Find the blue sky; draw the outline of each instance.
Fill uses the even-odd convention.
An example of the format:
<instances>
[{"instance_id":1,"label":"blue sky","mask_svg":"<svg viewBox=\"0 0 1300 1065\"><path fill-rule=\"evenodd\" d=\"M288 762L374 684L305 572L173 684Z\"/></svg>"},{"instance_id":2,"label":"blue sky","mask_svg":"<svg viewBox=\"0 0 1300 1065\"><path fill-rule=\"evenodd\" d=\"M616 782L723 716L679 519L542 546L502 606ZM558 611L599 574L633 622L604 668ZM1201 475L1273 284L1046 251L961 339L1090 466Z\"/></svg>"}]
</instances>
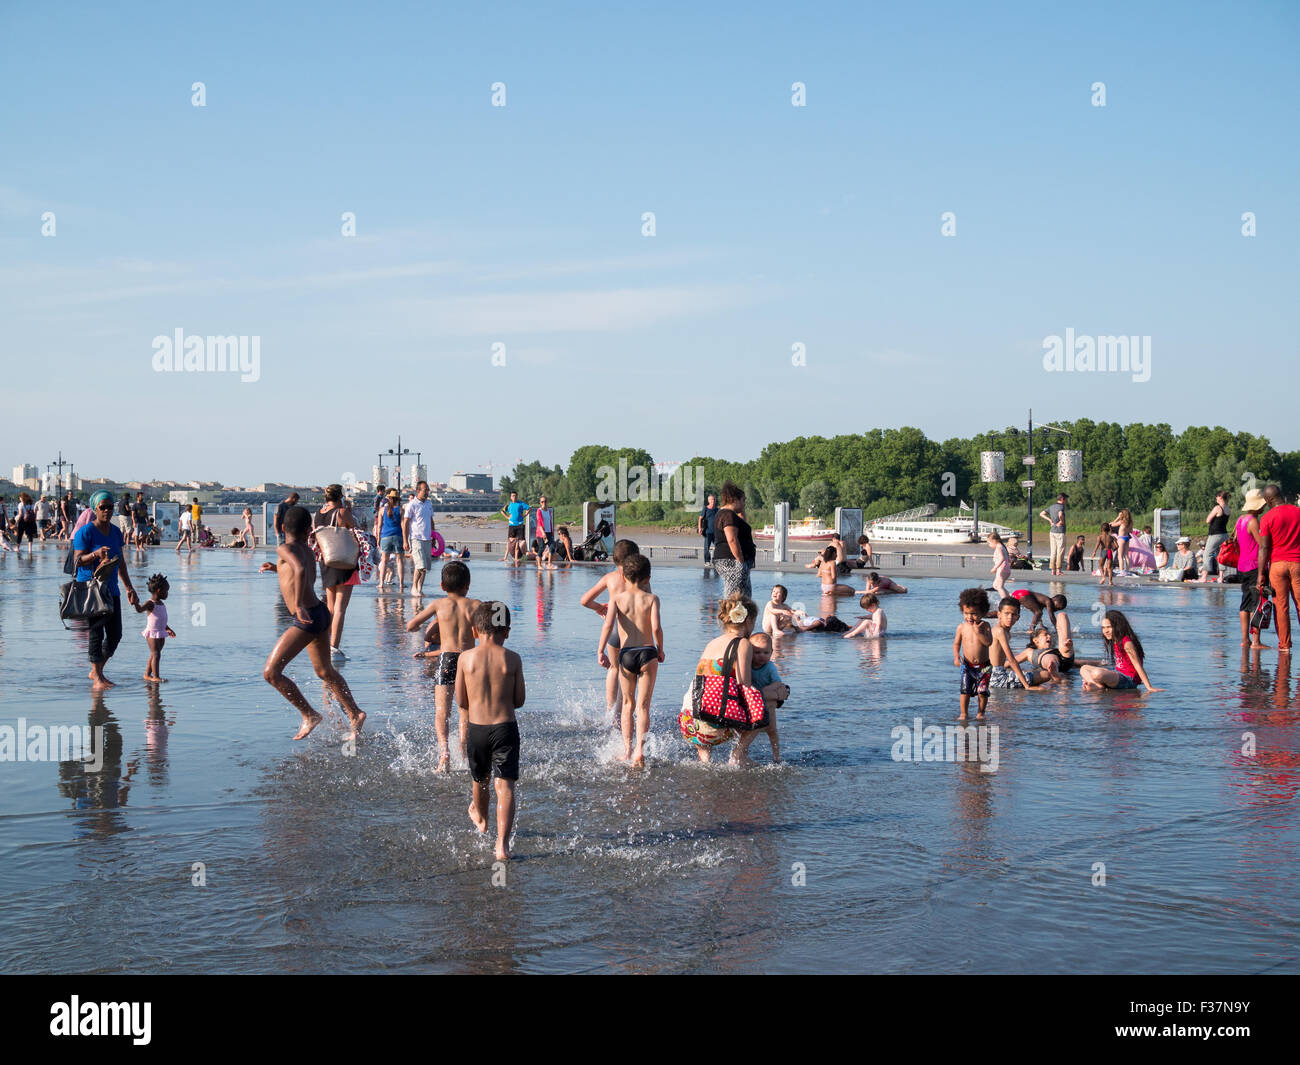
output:
<instances>
[{"instance_id":1,"label":"blue sky","mask_svg":"<svg viewBox=\"0 0 1300 1065\"><path fill-rule=\"evenodd\" d=\"M0 17L0 316L6 373L0 466L48 461L61 446L83 475L322 483L368 467L397 434L421 451L433 477L521 459L563 464L582 443L643 446L665 461L701 454L748 460L771 440L912 424L938 440L1041 417L1224 425L1265 434L1283 451L1300 447L1294 408L1300 280L1296 271L1300 7L1287 3L1157 5L910 4L524 5L55 5L6 2ZM1151 336L1151 378L1044 371L1044 337L1075 334ZM187 334L260 336L260 378L153 371L153 337ZM356 213L357 237L340 235L342 212ZM790 106L793 82L806 83L807 107ZM491 107L492 83L506 83L506 107ZM192 82L205 82L206 107L191 106ZM1258 236L1240 234L1245 211L1255 212ZM57 235L41 236L43 212L55 212ZM791 366L793 343L806 344L807 366ZM641 236L644 211L656 213L656 236ZM1091 106L1095 81L1106 83L1106 107ZM939 232L945 211L956 213L956 236Z\"/></svg>"}]
</instances>

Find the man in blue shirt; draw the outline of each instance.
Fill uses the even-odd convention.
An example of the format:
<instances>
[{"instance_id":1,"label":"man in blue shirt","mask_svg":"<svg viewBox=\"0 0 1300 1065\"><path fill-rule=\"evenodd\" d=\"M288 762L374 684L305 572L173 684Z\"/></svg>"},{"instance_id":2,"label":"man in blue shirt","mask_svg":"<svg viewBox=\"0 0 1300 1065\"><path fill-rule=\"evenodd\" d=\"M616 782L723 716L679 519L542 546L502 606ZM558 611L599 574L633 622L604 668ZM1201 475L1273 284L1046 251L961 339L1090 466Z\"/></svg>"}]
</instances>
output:
<instances>
[{"instance_id":1,"label":"man in blue shirt","mask_svg":"<svg viewBox=\"0 0 1300 1065\"><path fill-rule=\"evenodd\" d=\"M701 511L698 521L698 530L705 540L704 554L705 570L709 568L711 557L711 552L715 542L715 520L719 509L716 502L716 496L710 492L706 499L706 505Z\"/></svg>"},{"instance_id":2,"label":"man in blue shirt","mask_svg":"<svg viewBox=\"0 0 1300 1065\"><path fill-rule=\"evenodd\" d=\"M499 512L507 517L509 525L506 553L502 561L512 560L517 562L523 553L526 534L527 515L530 508L518 500L518 492L511 490L510 500Z\"/></svg>"},{"instance_id":3,"label":"man in blue shirt","mask_svg":"<svg viewBox=\"0 0 1300 1065\"><path fill-rule=\"evenodd\" d=\"M88 650L91 667L92 690L103 690L114 685L104 676L103 667L118 647L122 636L122 625L119 580L126 585L129 604L138 607L139 597L132 585L127 569L122 562L123 534L112 522L114 503L110 493L99 491L90 500L95 519L78 530L73 538L73 557L77 581L89 581L99 566L111 559L118 559L118 565L113 567L103 579L112 598L113 612L90 622Z\"/></svg>"}]
</instances>

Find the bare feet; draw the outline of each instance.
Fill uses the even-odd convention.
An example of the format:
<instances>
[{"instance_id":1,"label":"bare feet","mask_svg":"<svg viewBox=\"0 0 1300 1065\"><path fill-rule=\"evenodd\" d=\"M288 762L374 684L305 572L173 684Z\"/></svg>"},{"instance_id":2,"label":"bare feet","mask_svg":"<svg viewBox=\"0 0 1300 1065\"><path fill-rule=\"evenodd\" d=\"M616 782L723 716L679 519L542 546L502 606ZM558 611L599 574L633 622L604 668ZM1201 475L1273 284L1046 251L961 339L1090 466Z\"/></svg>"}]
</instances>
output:
<instances>
[{"instance_id":1,"label":"bare feet","mask_svg":"<svg viewBox=\"0 0 1300 1065\"><path fill-rule=\"evenodd\" d=\"M475 803L472 800L468 808L468 815L476 830L480 833L485 833L488 827L486 818L479 814Z\"/></svg>"},{"instance_id":2,"label":"bare feet","mask_svg":"<svg viewBox=\"0 0 1300 1065\"><path fill-rule=\"evenodd\" d=\"M322 721L322 716L313 710L303 715L303 723L298 732L293 738L295 741L306 738Z\"/></svg>"},{"instance_id":3,"label":"bare feet","mask_svg":"<svg viewBox=\"0 0 1300 1065\"><path fill-rule=\"evenodd\" d=\"M627 762L631 757L630 751L625 750L616 754L616 760L620 762Z\"/></svg>"},{"instance_id":4,"label":"bare feet","mask_svg":"<svg viewBox=\"0 0 1300 1065\"><path fill-rule=\"evenodd\" d=\"M355 740L362 729L367 716L365 712L359 710L356 716L351 722L352 728L350 738Z\"/></svg>"},{"instance_id":5,"label":"bare feet","mask_svg":"<svg viewBox=\"0 0 1300 1065\"><path fill-rule=\"evenodd\" d=\"M443 753L440 757L436 770L439 773L447 773L449 770L449 756L447 753Z\"/></svg>"},{"instance_id":6,"label":"bare feet","mask_svg":"<svg viewBox=\"0 0 1300 1065\"><path fill-rule=\"evenodd\" d=\"M145 673L142 678L144 681L154 683L165 683L167 679Z\"/></svg>"},{"instance_id":7,"label":"bare feet","mask_svg":"<svg viewBox=\"0 0 1300 1065\"><path fill-rule=\"evenodd\" d=\"M645 764L644 752L638 751L632 759L631 764L633 768L644 768Z\"/></svg>"},{"instance_id":8,"label":"bare feet","mask_svg":"<svg viewBox=\"0 0 1300 1065\"><path fill-rule=\"evenodd\" d=\"M92 691L100 691L115 686L115 682L109 680L103 676L102 672L98 672L93 667L87 675L92 682L91 687Z\"/></svg>"},{"instance_id":9,"label":"bare feet","mask_svg":"<svg viewBox=\"0 0 1300 1065\"><path fill-rule=\"evenodd\" d=\"M511 857L503 841L498 841L494 854L497 861L508 861Z\"/></svg>"}]
</instances>

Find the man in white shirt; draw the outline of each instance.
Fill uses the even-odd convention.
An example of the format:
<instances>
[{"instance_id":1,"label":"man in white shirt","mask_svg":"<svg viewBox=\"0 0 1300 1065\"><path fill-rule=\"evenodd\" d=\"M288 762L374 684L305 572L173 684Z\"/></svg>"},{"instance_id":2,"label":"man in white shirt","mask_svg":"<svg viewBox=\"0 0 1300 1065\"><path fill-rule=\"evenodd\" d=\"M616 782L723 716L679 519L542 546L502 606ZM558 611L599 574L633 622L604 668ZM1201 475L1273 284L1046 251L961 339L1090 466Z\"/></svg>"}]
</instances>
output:
<instances>
[{"instance_id":1,"label":"man in white shirt","mask_svg":"<svg viewBox=\"0 0 1300 1065\"><path fill-rule=\"evenodd\" d=\"M194 539L193 520L191 508L187 505L181 505L178 522L179 537L176 549L178 554L183 546L186 546L190 552L194 550Z\"/></svg>"},{"instance_id":2,"label":"man in white shirt","mask_svg":"<svg viewBox=\"0 0 1300 1065\"><path fill-rule=\"evenodd\" d=\"M421 597L426 573L432 565L433 507L429 499L429 485L422 480L417 483L415 497L408 502L403 512L402 526L404 547L413 559L415 570L412 596Z\"/></svg>"}]
</instances>

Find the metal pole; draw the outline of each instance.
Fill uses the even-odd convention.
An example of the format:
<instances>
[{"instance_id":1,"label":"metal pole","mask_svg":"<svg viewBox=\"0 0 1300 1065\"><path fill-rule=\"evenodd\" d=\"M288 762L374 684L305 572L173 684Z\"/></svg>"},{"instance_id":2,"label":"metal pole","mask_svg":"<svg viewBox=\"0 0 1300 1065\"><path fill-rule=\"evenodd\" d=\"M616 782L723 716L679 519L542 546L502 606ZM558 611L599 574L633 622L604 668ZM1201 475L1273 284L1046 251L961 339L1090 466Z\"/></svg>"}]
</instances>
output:
<instances>
[{"instance_id":1,"label":"metal pole","mask_svg":"<svg viewBox=\"0 0 1300 1065\"><path fill-rule=\"evenodd\" d=\"M1033 524L1032 503L1033 489L1032 484L1027 490L1027 520L1028 542L1028 555L1032 567L1033 551ZM1030 459L1034 457L1033 448L1033 434L1032 409L1030 409L1028 424L1028 451ZM1027 467L1030 475L1025 480L1034 481L1033 472L1035 467L1031 465Z\"/></svg>"}]
</instances>

